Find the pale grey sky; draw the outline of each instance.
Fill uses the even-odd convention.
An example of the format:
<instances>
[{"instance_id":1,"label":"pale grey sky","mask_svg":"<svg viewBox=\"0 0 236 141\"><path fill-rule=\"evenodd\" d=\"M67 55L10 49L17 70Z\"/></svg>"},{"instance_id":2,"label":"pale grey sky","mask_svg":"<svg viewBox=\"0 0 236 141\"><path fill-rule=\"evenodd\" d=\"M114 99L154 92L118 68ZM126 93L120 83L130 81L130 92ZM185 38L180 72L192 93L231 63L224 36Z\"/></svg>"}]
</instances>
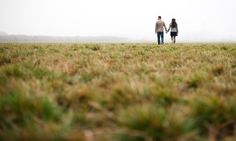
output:
<instances>
[{"instance_id":1,"label":"pale grey sky","mask_svg":"<svg viewBox=\"0 0 236 141\"><path fill-rule=\"evenodd\" d=\"M11 34L42 35L71 36L79 35L82 36L118 36L127 37L130 39L138 39L151 40L155 41L156 37L154 33L154 27L157 18L160 14L168 26L172 18L176 18L179 28L179 34L178 39L182 41L236 41L236 17L235 12L236 0L0 0L0 30ZM170 40L169 34L164 37L168 40Z\"/></svg>"}]
</instances>

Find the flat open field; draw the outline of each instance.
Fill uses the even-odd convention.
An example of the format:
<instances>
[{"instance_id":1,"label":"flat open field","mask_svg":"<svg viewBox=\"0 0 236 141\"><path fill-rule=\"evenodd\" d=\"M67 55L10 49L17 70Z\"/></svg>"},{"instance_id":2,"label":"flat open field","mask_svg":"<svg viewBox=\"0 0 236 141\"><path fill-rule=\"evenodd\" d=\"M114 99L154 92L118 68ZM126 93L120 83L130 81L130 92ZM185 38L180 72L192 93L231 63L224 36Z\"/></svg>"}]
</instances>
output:
<instances>
[{"instance_id":1,"label":"flat open field","mask_svg":"<svg viewBox=\"0 0 236 141\"><path fill-rule=\"evenodd\" d=\"M122 43L116 44L39 44L1 43L0 48L0 140L67 140L90 141L219 141L236 141L236 44L180 44L174 45L168 44L161 46L154 44L128 44Z\"/></svg>"}]
</instances>

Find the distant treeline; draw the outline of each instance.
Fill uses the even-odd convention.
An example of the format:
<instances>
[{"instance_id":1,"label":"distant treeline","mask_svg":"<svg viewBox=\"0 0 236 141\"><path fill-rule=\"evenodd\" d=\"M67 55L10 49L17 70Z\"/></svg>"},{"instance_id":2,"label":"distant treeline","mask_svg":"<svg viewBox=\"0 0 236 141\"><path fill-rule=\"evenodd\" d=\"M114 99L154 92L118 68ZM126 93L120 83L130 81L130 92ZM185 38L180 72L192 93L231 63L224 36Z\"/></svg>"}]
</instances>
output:
<instances>
[{"instance_id":1,"label":"distant treeline","mask_svg":"<svg viewBox=\"0 0 236 141\"><path fill-rule=\"evenodd\" d=\"M128 40L129 39L124 37L102 36L69 36L71 37L63 36L36 36L18 35L0 35L0 42L127 42Z\"/></svg>"}]
</instances>

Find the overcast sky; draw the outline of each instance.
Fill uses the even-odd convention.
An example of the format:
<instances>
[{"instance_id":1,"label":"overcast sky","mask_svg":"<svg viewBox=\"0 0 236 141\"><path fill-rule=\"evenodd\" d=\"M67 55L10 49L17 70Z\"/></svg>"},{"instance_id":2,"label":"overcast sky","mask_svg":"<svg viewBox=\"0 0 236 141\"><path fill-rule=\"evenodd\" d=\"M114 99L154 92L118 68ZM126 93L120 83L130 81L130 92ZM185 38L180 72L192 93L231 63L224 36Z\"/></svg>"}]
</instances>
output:
<instances>
[{"instance_id":1,"label":"overcast sky","mask_svg":"<svg viewBox=\"0 0 236 141\"><path fill-rule=\"evenodd\" d=\"M44 35L69 36L116 36L127 37L130 39L156 40L154 29L158 15L161 15L166 24L168 26L172 18L176 18L179 28L179 33L178 40L185 41L236 41L236 0L0 0L0 31L3 31L9 34ZM170 36L165 36L168 42Z\"/></svg>"}]
</instances>

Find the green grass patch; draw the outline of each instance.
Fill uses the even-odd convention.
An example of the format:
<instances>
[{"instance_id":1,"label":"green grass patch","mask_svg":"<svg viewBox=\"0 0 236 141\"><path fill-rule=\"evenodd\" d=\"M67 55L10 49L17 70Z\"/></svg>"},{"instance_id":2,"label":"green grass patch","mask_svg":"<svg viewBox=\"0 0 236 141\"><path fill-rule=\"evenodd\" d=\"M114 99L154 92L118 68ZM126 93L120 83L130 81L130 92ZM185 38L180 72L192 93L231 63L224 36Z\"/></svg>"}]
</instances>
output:
<instances>
[{"instance_id":1,"label":"green grass patch","mask_svg":"<svg viewBox=\"0 0 236 141\"><path fill-rule=\"evenodd\" d=\"M127 141L166 141L211 140L218 141L236 140L236 107L235 103L236 97L236 45L228 43L215 44L211 43L197 44L167 44L159 46L153 43L59 43L8 43L0 45L0 140L57 140L104 141L108 140Z\"/></svg>"}]
</instances>

